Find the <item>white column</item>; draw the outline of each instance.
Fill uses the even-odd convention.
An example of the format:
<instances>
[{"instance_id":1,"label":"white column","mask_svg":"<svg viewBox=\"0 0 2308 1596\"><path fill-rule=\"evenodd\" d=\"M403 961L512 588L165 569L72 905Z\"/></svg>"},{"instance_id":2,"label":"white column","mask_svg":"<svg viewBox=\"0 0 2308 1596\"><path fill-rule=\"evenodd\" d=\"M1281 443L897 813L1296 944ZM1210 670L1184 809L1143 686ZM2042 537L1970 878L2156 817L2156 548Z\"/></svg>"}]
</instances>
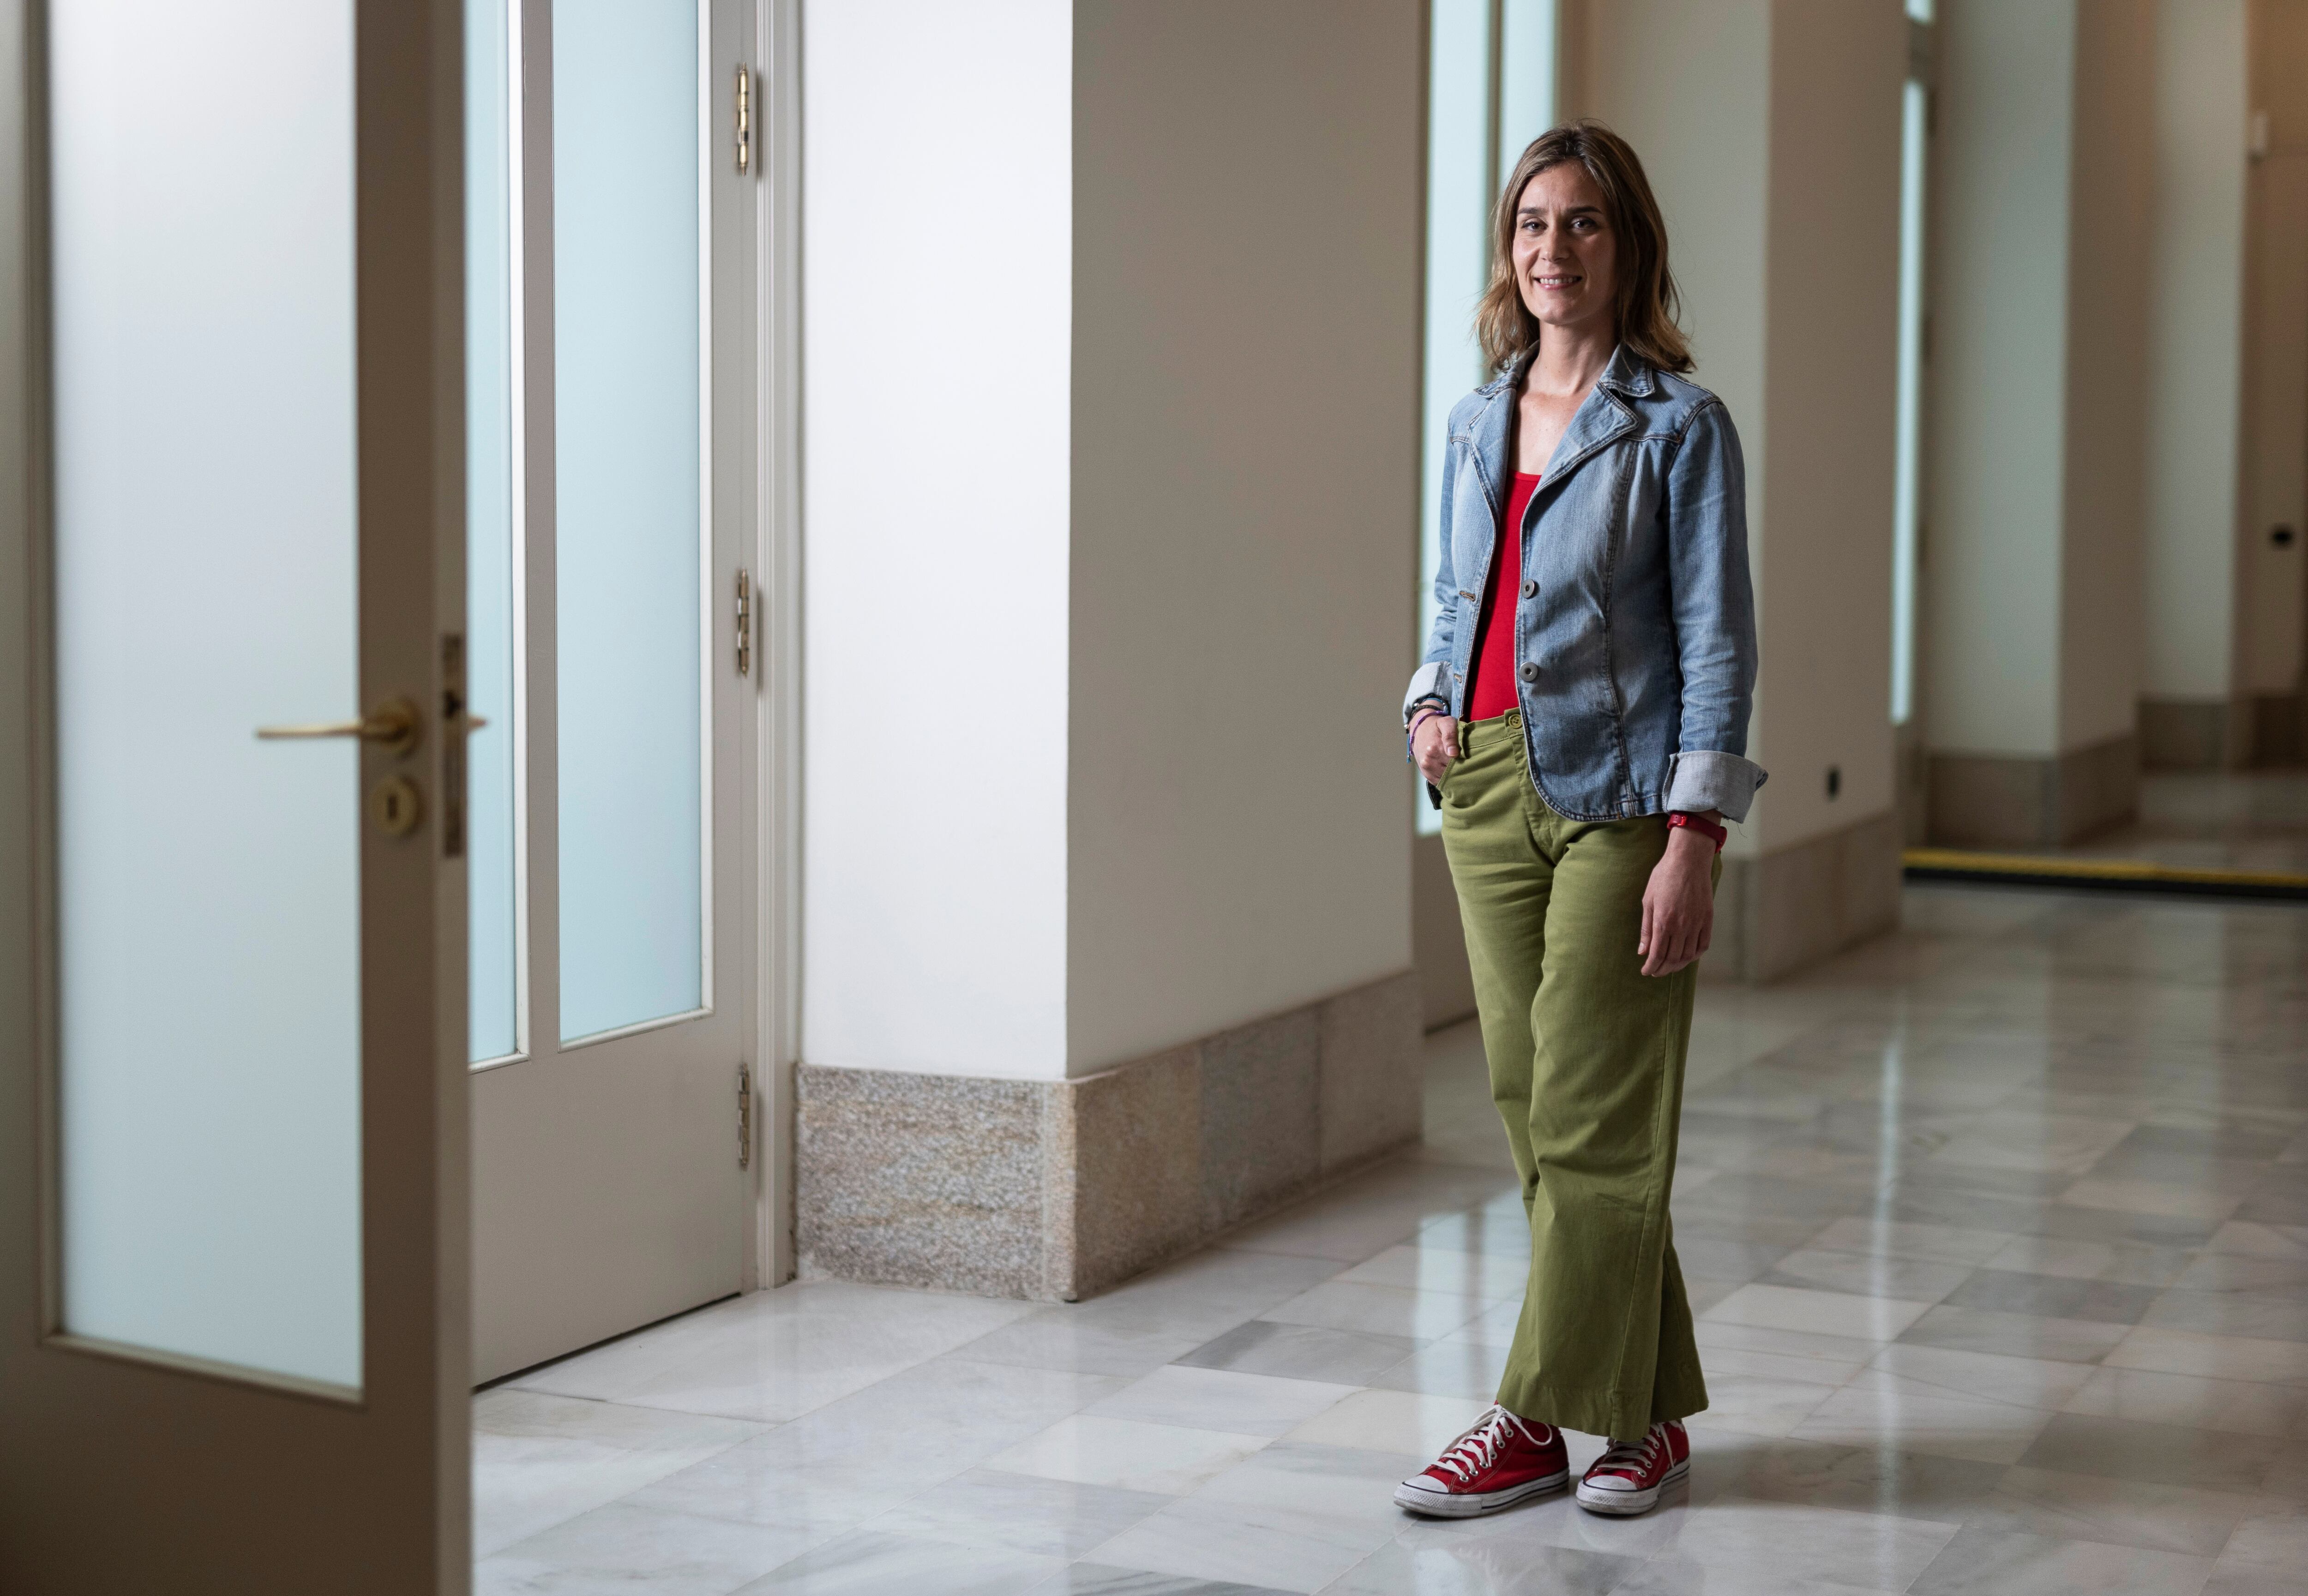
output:
<instances>
[{"instance_id":1,"label":"white column","mask_svg":"<svg viewBox=\"0 0 2308 1596\"><path fill-rule=\"evenodd\" d=\"M996 1293L1070 1297L1099 1289L1417 1137L1418 990L1409 969L1409 784L1395 714L1415 648L1422 43L1418 9L1390 0L1018 0L996 5L840 0L809 8L804 39L805 909L796 1231L804 1270Z\"/></svg>"},{"instance_id":2,"label":"white column","mask_svg":"<svg viewBox=\"0 0 2308 1596\"><path fill-rule=\"evenodd\" d=\"M1953 842L2055 845L2120 820L2136 808L2138 755L2135 718L2142 673L2141 546L2146 487L2154 33L2153 0L1942 0L1933 217L1929 529L1925 547L1926 713L1933 836Z\"/></svg>"},{"instance_id":3,"label":"white column","mask_svg":"<svg viewBox=\"0 0 2308 1596\"><path fill-rule=\"evenodd\" d=\"M2149 353L2149 441L2144 555L2146 647L2142 667L2141 735L2148 764L2219 766L2248 752L2232 716L2237 705L2235 614L2244 314L2245 184L2248 98L2245 0L2158 0L2155 112L2155 219L2149 230L2154 272Z\"/></svg>"}]
</instances>

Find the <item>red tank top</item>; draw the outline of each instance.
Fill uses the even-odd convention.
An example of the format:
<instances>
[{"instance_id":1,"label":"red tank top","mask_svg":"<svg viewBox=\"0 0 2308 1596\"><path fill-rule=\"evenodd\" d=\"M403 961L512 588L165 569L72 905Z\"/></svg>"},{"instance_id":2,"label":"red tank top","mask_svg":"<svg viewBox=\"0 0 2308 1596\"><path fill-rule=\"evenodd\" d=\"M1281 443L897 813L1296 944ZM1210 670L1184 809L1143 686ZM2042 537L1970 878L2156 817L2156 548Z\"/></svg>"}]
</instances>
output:
<instances>
[{"instance_id":1,"label":"red tank top","mask_svg":"<svg viewBox=\"0 0 2308 1596\"><path fill-rule=\"evenodd\" d=\"M1529 502L1541 481L1540 476L1518 473L1496 534L1490 580L1482 602L1467 699L1466 719L1487 720L1518 708L1514 616L1520 580L1520 528Z\"/></svg>"}]
</instances>

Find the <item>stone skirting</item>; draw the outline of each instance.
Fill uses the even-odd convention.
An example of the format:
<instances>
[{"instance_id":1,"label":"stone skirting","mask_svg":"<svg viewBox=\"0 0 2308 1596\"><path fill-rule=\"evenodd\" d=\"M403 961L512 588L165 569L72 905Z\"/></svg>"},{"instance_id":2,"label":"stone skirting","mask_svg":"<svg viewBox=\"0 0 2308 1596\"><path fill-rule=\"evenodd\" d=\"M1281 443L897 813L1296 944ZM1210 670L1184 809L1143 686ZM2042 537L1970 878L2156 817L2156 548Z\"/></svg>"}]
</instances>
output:
<instances>
[{"instance_id":1,"label":"stone skirting","mask_svg":"<svg viewBox=\"0 0 2308 1596\"><path fill-rule=\"evenodd\" d=\"M1896 812L1886 811L1760 857L1727 857L1717 894L1713 943L1701 967L1702 982L1761 982L1776 979L1893 928L1898 922L1901 866L1901 823Z\"/></svg>"},{"instance_id":2,"label":"stone skirting","mask_svg":"<svg viewBox=\"0 0 2308 1596\"><path fill-rule=\"evenodd\" d=\"M1713 944L1700 966L1702 982L1757 983L1775 979L1897 926L1901 871L1902 820L1889 811L1761 857L1727 857L1717 894ZM1432 859L1416 862L1431 871L1427 889L1439 896L1442 908L1419 907L1415 941L1429 1028L1473 1013L1472 986L1462 935L1457 934L1456 903L1438 838L1420 837L1417 845L1434 845Z\"/></svg>"},{"instance_id":3,"label":"stone skirting","mask_svg":"<svg viewBox=\"0 0 2308 1596\"><path fill-rule=\"evenodd\" d=\"M2140 751L2140 737L2127 734L2050 758L1933 753L1929 771L1929 838L1933 844L1956 846L2054 847L2069 844L2127 820L2138 813Z\"/></svg>"},{"instance_id":4,"label":"stone skirting","mask_svg":"<svg viewBox=\"0 0 2308 1596\"><path fill-rule=\"evenodd\" d=\"M2308 694L2295 692L2281 694L2255 694L2249 700L2251 726L2249 759L2238 761L2257 768L2288 768L2308 764Z\"/></svg>"},{"instance_id":5,"label":"stone skirting","mask_svg":"<svg viewBox=\"0 0 2308 1596\"><path fill-rule=\"evenodd\" d=\"M1430 1032L1475 1015L1476 1000L1460 908L1441 835L1416 835L1413 839L1412 897L1413 954L1421 981L1423 1025Z\"/></svg>"},{"instance_id":6,"label":"stone skirting","mask_svg":"<svg viewBox=\"0 0 2308 1596\"><path fill-rule=\"evenodd\" d=\"M2142 764L2149 769L2203 770L2296 768L2308 761L2308 696L2298 692L2199 699L2142 698L2138 708Z\"/></svg>"},{"instance_id":7,"label":"stone skirting","mask_svg":"<svg viewBox=\"0 0 2308 1596\"><path fill-rule=\"evenodd\" d=\"M2138 720L2142 765L2149 769L2220 769L2243 766L2250 761L2253 716L2252 702L2242 699L2180 699L2143 697L2138 704Z\"/></svg>"},{"instance_id":8,"label":"stone skirting","mask_svg":"<svg viewBox=\"0 0 2308 1596\"><path fill-rule=\"evenodd\" d=\"M1089 1077L1057 1083L804 1065L797 1070L797 1225L802 1274L1037 1300L1072 1300L1095 1293L1416 1139L1421 1131L1420 997L1417 975L1408 972Z\"/></svg>"}]
</instances>

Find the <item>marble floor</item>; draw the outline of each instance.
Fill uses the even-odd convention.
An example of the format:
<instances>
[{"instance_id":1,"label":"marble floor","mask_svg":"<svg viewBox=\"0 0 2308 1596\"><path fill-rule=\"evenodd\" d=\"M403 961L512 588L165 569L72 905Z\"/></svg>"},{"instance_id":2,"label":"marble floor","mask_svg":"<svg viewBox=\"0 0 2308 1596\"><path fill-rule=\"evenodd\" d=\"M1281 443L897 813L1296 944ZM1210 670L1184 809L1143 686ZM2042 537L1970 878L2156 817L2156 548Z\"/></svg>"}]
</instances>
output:
<instances>
[{"instance_id":1,"label":"marble floor","mask_svg":"<svg viewBox=\"0 0 2308 1596\"><path fill-rule=\"evenodd\" d=\"M725 1303L526 1376L475 1401L478 1583L480 1592L1174 1596L1295 1592L2003 1596L2298 1596L2308 1590L2308 908L1945 888L1910 889L1903 930L1804 978L1759 991L1704 988L1692 1051L1675 1214L1713 1402L1692 1423L1693 1475L1648 1518L1598 1519L1559 1497L1473 1523L1422 1523L1391 1506L1390 1489L1485 1408L1521 1287L1525 1233L1473 1034L1460 1026L1429 1043L1427 1137L1417 1150L1095 1301L1055 1307L813 1281ZM1574 1467L1600 1443L1573 1436Z\"/></svg>"}]
</instances>

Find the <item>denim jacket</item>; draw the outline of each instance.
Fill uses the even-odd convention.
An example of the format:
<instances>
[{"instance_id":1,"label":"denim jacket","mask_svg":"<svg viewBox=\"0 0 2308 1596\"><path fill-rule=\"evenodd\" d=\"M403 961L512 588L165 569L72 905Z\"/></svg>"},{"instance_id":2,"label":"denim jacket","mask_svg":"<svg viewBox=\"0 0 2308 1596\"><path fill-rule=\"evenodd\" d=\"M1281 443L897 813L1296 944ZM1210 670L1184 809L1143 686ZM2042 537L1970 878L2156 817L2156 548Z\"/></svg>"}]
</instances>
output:
<instances>
[{"instance_id":1,"label":"denim jacket","mask_svg":"<svg viewBox=\"0 0 2308 1596\"><path fill-rule=\"evenodd\" d=\"M1595 820L1710 809L1743 820L1766 773L1744 756L1758 656L1745 533L1744 464L1736 432L1720 399L1697 385L1653 369L1621 346L1575 416L1546 468L1520 528L1522 585L1511 622L1527 763L1537 793L1552 810L1571 819ZM1421 701L1439 702L1460 716L1510 468L1519 382L1528 356L1451 410L1443 476L1435 619L1405 701L1406 718Z\"/></svg>"}]
</instances>

